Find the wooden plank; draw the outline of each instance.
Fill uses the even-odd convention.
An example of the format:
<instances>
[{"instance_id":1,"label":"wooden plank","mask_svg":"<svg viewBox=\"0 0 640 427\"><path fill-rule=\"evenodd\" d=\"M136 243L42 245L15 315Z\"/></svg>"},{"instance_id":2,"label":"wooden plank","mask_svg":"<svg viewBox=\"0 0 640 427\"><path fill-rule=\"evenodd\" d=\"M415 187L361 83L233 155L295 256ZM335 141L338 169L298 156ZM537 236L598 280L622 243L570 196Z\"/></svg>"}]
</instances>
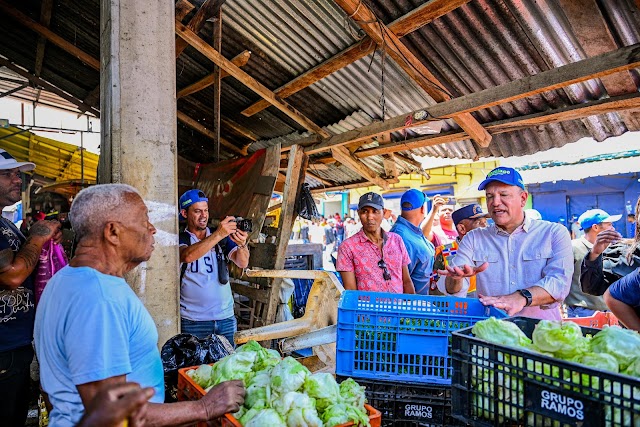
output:
<instances>
[{"instance_id":1,"label":"wooden plank","mask_svg":"<svg viewBox=\"0 0 640 427\"><path fill-rule=\"evenodd\" d=\"M373 184L377 185L386 190L390 187L389 183L385 180L378 176L370 169L360 161L353 157L353 156L345 147L336 147L332 149L333 157L337 160Z\"/></svg>"},{"instance_id":2,"label":"wooden plank","mask_svg":"<svg viewBox=\"0 0 640 427\"><path fill-rule=\"evenodd\" d=\"M36 56L34 70L34 74L36 77L40 77L42 69L46 43L46 38L40 35L38 38L36 50ZM40 24L45 28L49 28L52 12L53 0L43 0L41 4Z\"/></svg>"},{"instance_id":3,"label":"wooden plank","mask_svg":"<svg viewBox=\"0 0 640 427\"><path fill-rule=\"evenodd\" d=\"M176 21L176 33L205 56L223 69L246 86L268 101L288 116L306 129L314 132L326 138L331 135L321 128L294 108L284 101L280 99L271 91L245 72L225 58L216 50L178 21Z\"/></svg>"},{"instance_id":4,"label":"wooden plank","mask_svg":"<svg viewBox=\"0 0 640 427\"><path fill-rule=\"evenodd\" d=\"M268 303L269 299L269 291L261 289L254 288L244 284L239 283L234 279L230 279L232 291L240 295L242 295L254 301L258 301L264 304Z\"/></svg>"},{"instance_id":5,"label":"wooden plank","mask_svg":"<svg viewBox=\"0 0 640 427\"><path fill-rule=\"evenodd\" d=\"M285 265L286 251L296 215L295 210L295 204L301 185L304 181L304 176L308 160L301 147L294 145L291 149L289 155L289 159L282 202L282 208L278 233L276 237L276 257L274 265L274 270L283 270ZM281 279L277 278L272 281L270 297L266 312L264 324L270 324L274 323L277 306L279 303L279 297L281 285Z\"/></svg>"},{"instance_id":6,"label":"wooden plank","mask_svg":"<svg viewBox=\"0 0 640 427\"><path fill-rule=\"evenodd\" d=\"M385 171L386 176L389 177L396 178L398 175L398 171L397 166L395 161L395 157L392 153L390 154L389 154L383 158L383 163Z\"/></svg>"},{"instance_id":7,"label":"wooden plank","mask_svg":"<svg viewBox=\"0 0 640 427\"><path fill-rule=\"evenodd\" d=\"M177 92L177 98L181 98L190 95L206 88L214 84L214 75L215 74L211 73L194 83L185 87ZM245 66L251 56L251 52L246 50L231 59L232 63L239 67ZM221 74L221 78L229 77L229 73L223 70Z\"/></svg>"},{"instance_id":8,"label":"wooden plank","mask_svg":"<svg viewBox=\"0 0 640 427\"><path fill-rule=\"evenodd\" d=\"M175 7L175 18L179 20L183 20L189 13L196 7L188 1L186 0L178 0Z\"/></svg>"},{"instance_id":9,"label":"wooden plank","mask_svg":"<svg viewBox=\"0 0 640 427\"><path fill-rule=\"evenodd\" d=\"M6 16L10 16L20 23L38 34L86 64L95 70L100 71L100 65L99 61L61 37L49 29L40 24L21 12L16 8L8 4L4 0L0 0L0 9Z\"/></svg>"},{"instance_id":10,"label":"wooden plank","mask_svg":"<svg viewBox=\"0 0 640 427\"><path fill-rule=\"evenodd\" d=\"M285 98L311 85L338 70L368 55L374 51L376 46L369 36L338 53L329 59L307 71L274 91L280 98ZM431 0L389 24L389 30L401 37L416 30L434 20L468 2L470 0ZM261 100L242 111L243 116L251 116L270 106L268 102Z\"/></svg>"},{"instance_id":11,"label":"wooden plank","mask_svg":"<svg viewBox=\"0 0 640 427\"><path fill-rule=\"evenodd\" d=\"M282 207L282 203L278 203L272 206L269 206L266 212L269 213L277 210L281 208Z\"/></svg>"},{"instance_id":12,"label":"wooden plank","mask_svg":"<svg viewBox=\"0 0 640 427\"><path fill-rule=\"evenodd\" d=\"M339 185L332 187L324 187L312 189L310 190L312 194L319 194L327 192L336 191L341 191L345 190L352 189L367 187L371 186L371 184L368 180L363 182L355 183L344 185Z\"/></svg>"},{"instance_id":13,"label":"wooden plank","mask_svg":"<svg viewBox=\"0 0 640 427\"><path fill-rule=\"evenodd\" d=\"M383 122L379 121L365 126L330 137L317 144L305 148L306 154L313 154L329 150L333 147L347 144L354 141L375 137L384 133L396 131L426 123L429 120L416 120L410 125L405 124L408 117L426 113L432 117L448 117L459 112L470 112L509 102L547 91L556 89L576 83L635 68L640 67L640 43L625 47L612 52L566 65L555 69L546 71L495 87L437 104L421 110L417 110L407 115L396 116Z\"/></svg>"},{"instance_id":14,"label":"wooden plank","mask_svg":"<svg viewBox=\"0 0 640 427\"><path fill-rule=\"evenodd\" d=\"M6 59L0 58L0 66L4 66L22 76L26 78L33 83L57 95L75 105L80 109L99 117L99 111L67 93L42 79L34 76Z\"/></svg>"},{"instance_id":15,"label":"wooden plank","mask_svg":"<svg viewBox=\"0 0 640 427\"><path fill-rule=\"evenodd\" d=\"M250 236L250 240L254 241L258 239L263 226L271 197L271 194L268 195L253 193L250 202L250 207L246 217L252 220L253 224L253 230ZM277 144L266 149L264 164L261 172L261 176L267 178L276 176L278 170L279 162L280 146Z\"/></svg>"},{"instance_id":16,"label":"wooden plank","mask_svg":"<svg viewBox=\"0 0 640 427\"><path fill-rule=\"evenodd\" d=\"M221 68L216 64L213 65L213 78L214 82L213 87L213 95L212 99L213 103L213 120L212 120L214 140L213 142L216 155L216 161L220 161L220 150L221 108ZM212 45L219 53L222 49L222 21L223 17L221 8L217 8L215 12L213 26L213 36Z\"/></svg>"},{"instance_id":17,"label":"wooden plank","mask_svg":"<svg viewBox=\"0 0 640 427\"><path fill-rule=\"evenodd\" d=\"M225 0L205 0L190 21L187 28L197 34L202 28L207 19L209 19L216 15ZM186 41L178 37L175 42L176 44L176 57L177 59L188 45ZM177 16L176 21L181 21Z\"/></svg>"},{"instance_id":18,"label":"wooden plank","mask_svg":"<svg viewBox=\"0 0 640 427\"><path fill-rule=\"evenodd\" d=\"M214 135L212 131L187 115L181 111L177 111L176 116L178 120L197 131L210 138L213 139ZM221 144L229 149L234 152L243 156L247 155L246 149L241 149L237 147L232 143L221 137L220 140Z\"/></svg>"},{"instance_id":19,"label":"wooden plank","mask_svg":"<svg viewBox=\"0 0 640 427\"><path fill-rule=\"evenodd\" d=\"M559 109L537 113L525 116L521 116L485 124L486 129L493 134L497 134L519 130L531 127L551 124L569 120L581 119L590 116L631 109L640 108L640 94L636 93L565 107ZM364 150L354 153L355 157L361 158L420 148L464 140L469 138L465 131L453 131L441 134L425 136L403 141L391 143L384 146Z\"/></svg>"},{"instance_id":20,"label":"wooden plank","mask_svg":"<svg viewBox=\"0 0 640 427\"><path fill-rule=\"evenodd\" d=\"M447 92L442 89L444 86L414 54L400 41L399 37L389 30L361 0L334 0L347 14L355 20L358 24L378 45L382 47L405 72L414 81L437 102L441 102L451 99ZM450 116L461 127L482 147L486 147L490 144L491 136L477 121L474 117L467 113Z\"/></svg>"}]
</instances>

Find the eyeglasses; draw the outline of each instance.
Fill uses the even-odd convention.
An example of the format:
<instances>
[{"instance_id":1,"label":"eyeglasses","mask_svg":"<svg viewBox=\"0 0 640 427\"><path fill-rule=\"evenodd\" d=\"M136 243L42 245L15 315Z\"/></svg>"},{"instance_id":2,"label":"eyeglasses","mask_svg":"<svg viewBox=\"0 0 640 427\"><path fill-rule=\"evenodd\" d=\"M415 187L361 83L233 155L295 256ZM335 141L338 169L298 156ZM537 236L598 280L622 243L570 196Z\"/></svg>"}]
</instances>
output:
<instances>
[{"instance_id":1,"label":"eyeglasses","mask_svg":"<svg viewBox=\"0 0 640 427\"><path fill-rule=\"evenodd\" d=\"M3 171L5 172L0 172L0 177L8 179L14 179L12 178L22 179L22 176L20 171Z\"/></svg>"},{"instance_id":2,"label":"eyeglasses","mask_svg":"<svg viewBox=\"0 0 640 427\"><path fill-rule=\"evenodd\" d=\"M387 266L384 260L382 259L378 261L378 267L382 269L383 271L383 279L387 281L391 280L391 276L387 268Z\"/></svg>"}]
</instances>

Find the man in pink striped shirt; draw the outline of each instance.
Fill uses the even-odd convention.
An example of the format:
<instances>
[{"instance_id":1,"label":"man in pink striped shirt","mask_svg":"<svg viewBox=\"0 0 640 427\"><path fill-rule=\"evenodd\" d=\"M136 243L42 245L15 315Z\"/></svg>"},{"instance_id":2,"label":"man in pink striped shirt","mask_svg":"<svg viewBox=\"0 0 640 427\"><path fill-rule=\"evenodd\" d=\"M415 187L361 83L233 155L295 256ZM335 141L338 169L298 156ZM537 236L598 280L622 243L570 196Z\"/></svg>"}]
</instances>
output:
<instances>
[{"instance_id":1,"label":"man in pink striped shirt","mask_svg":"<svg viewBox=\"0 0 640 427\"><path fill-rule=\"evenodd\" d=\"M384 209L382 197L378 194L371 192L360 197L358 208L358 214L363 228L357 233L343 242L339 248L336 269L340 272L345 290L354 290L399 293L416 293L408 269L410 261L406 248L400 236L392 232L385 232L381 227Z\"/></svg>"}]
</instances>

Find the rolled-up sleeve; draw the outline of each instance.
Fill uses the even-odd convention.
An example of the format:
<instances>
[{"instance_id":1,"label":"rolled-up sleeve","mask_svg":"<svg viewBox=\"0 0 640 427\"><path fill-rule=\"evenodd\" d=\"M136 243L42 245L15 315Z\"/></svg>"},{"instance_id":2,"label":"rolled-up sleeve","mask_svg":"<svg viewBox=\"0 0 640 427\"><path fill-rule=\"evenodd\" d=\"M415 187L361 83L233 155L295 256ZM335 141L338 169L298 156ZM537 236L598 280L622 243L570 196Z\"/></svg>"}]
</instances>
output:
<instances>
[{"instance_id":1,"label":"rolled-up sleeve","mask_svg":"<svg viewBox=\"0 0 640 427\"><path fill-rule=\"evenodd\" d=\"M574 267L573 251L570 236L562 226L558 226L553 228L551 235L551 240L552 256L548 261L542 271L542 278L533 286L539 286L546 290L555 300L559 302L564 300L570 291L572 278Z\"/></svg>"}]
</instances>

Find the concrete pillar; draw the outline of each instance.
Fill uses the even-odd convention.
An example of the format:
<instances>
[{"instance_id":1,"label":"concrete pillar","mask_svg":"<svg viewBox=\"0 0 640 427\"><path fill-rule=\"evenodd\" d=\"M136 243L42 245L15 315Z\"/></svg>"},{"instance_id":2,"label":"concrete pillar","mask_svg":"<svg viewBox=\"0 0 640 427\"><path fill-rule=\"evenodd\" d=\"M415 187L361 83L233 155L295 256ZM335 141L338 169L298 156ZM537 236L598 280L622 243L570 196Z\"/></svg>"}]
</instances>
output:
<instances>
[{"instance_id":1,"label":"concrete pillar","mask_svg":"<svg viewBox=\"0 0 640 427\"><path fill-rule=\"evenodd\" d=\"M160 346L179 331L179 291L177 201L177 153L174 3L156 0L147 1L131 0L101 0L101 98L102 140L99 173L100 183L127 183L137 188L148 206L151 220L157 229L155 250L150 260L142 264L126 276L128 282L141 299L153 317L158 328Z\"/></svg>"}]
</instances>

